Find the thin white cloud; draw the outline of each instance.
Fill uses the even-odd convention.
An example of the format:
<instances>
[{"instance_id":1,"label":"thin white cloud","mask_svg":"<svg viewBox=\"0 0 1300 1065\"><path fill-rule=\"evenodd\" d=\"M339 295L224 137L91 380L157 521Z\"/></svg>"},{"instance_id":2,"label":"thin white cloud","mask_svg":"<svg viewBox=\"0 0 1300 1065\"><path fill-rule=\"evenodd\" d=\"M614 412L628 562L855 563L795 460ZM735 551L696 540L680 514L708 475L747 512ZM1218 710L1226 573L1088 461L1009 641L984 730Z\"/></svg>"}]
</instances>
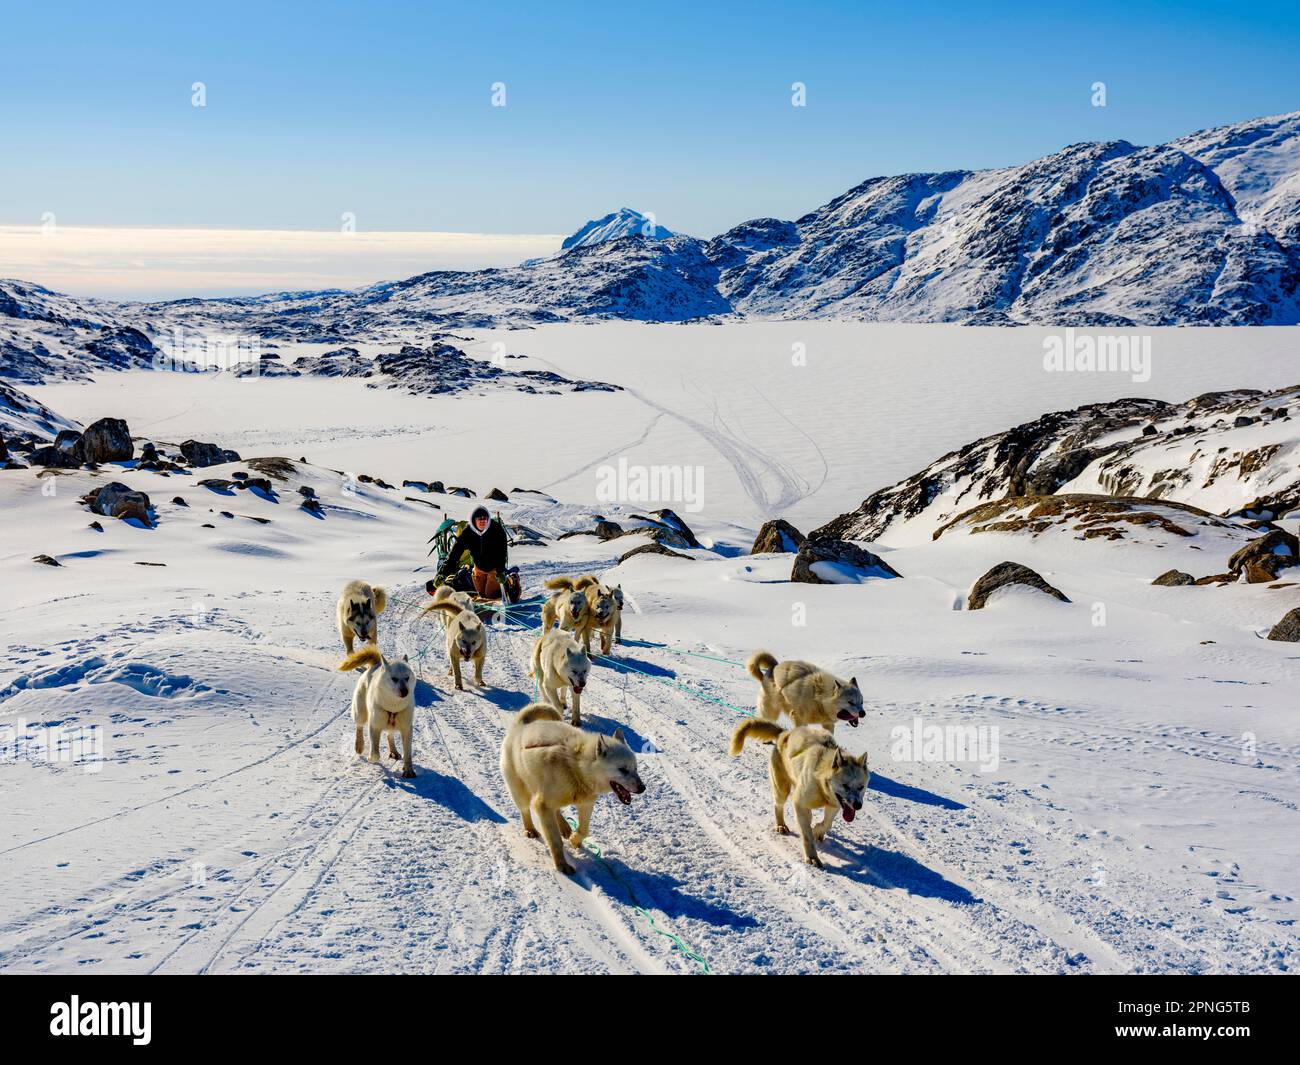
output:
<instances>
[{"instance_id":1,"label":"thin white cloud","mask_svg":"<svg viewBox=\"0 0 1300 1065\"><path fill-rule=\"evenodd\" d=\"M463 270L516 265L523 260L556 252L562 239L559 235L512 235L424 232L359 232L85 227L0 226L0 276L26 280L72 295L125 299L160 299L199 296L249 295L275 291L328 288L351 288L435 270Z\"/></svg>"}]
</instances>

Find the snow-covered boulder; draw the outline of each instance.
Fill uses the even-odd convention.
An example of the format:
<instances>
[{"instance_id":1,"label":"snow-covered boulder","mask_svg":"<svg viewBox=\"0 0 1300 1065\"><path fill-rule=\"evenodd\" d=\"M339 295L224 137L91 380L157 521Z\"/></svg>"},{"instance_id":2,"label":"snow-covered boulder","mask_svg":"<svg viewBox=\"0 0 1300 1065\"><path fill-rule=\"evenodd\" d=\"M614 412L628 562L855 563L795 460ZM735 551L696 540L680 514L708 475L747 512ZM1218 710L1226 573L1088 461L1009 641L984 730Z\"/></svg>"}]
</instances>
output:
<instances>
[{"instance_id":1,"label":"snow-covered boulder","mask_svg":"<svg viewBox=\"0 0 1300 1065\"><path fill-rule=\"evenodd\" d=\"M1035 571L1019 563L1004 561L991 569L976 581L970 591L967 603L967 610L978 610L984 608L993 594L1012 585L1022 585L1038 590L1066 603L1071 602L1060 590L1051 585Z\"/></svg>"},{"instance_id":2,"label":"snow-covered boulder","mask_svg":"<svg viewBox=\"0 0 1300 1065\"><path fill-rule=\"evenodd\" d=\"M790 580L797 583L826 584L856 584L874 578L893 578L902 576L880 557L851 542L832 539L815 539L808 538L800 545L795 558Z\"/></svg>"}]
</instances>

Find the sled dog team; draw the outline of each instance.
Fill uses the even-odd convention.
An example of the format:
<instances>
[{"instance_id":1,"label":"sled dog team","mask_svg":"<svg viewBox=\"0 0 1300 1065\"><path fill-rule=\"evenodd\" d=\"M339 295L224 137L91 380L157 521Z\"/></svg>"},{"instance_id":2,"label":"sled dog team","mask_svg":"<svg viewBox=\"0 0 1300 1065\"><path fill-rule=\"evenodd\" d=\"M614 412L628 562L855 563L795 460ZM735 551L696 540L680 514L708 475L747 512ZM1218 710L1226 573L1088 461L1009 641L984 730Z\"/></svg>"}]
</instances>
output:
<instances>
[{"instance_id":1,"label":"sled dog team","mask_svg":"<svg viewBox=\"0 0 1300 1065\"><path fill-rule=\"evenodd\" d=\"M543 838L560 873L576 871L563 852L565 839L576 852L587 836L594 802L609 791L625 806L645 790L633 753L619 728L611 738L581 730L581 697L590 675L592 638L597 637L605 657L622 638L623 591L590 575L547 580L548 598L543 602L541 633L533 643L530 676L535 677L541 699L519 711L507 730L500 753L500 770L521 817L527 838ZM760 685L756 717L737 726L730 740L730 755L740 756L747 739L770 744L769 776L777 833L790 834L783 811L791 801L807 863L822 867L815 844L824 840L837 811L850 823L862 807L870 776L867 755L853 756L838 746L832 733L837 721L856 727L865 714L862 694L856 678L845 681L806 661L779 661L767 651L752 654L746 668ZM403 761L402 778L415 777L411 746L416 677L406 657L390 661L377 648L377 622L387 603L385 589L354 580L346 585L337 603L338 628L347 654L339 670L364 669L354 688L351 714L356 727L355 751L363 755L368 730L370 762L380 761L381 736L387 734L389 758ZM462 663L473 663L475 684L482 688L487 636L470 595L442 585L424 612L440 614L445 629L447 655L457 690L463 690ZM574 830L560 811L572 804L579 822ZM789 729L777 723L783 715L793 723ZM571 692L570 722L563 718ZM822 819L814 826L811 816L820 809ZM399 734L403 745L400 756L394 739Z\"/></svg>"}]
</instances>

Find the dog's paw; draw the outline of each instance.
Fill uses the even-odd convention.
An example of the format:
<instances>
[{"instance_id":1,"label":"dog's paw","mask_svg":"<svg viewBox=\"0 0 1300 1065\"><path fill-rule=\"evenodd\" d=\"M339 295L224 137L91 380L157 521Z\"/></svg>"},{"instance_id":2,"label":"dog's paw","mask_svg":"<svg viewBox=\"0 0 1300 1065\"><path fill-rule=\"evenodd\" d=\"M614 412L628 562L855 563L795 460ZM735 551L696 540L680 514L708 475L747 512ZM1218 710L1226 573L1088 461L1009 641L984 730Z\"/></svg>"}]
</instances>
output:
<instances>
[{"instance_id":1,"label":"dog's paw","mask_svg":"<svg viewBox=\"0 0 1300 1065\"><path fill-rule=\"evenodd\" d=\"M571 864L566 861L565 862L557 863L556 867L557 871L569 876L576 874L576 868Z\"/></svg>"},{"instance_id":2,"label":"dog's paw","mask_svg":"<svg viewBox=\"0 0 1300 1065\"><path fill-rule=\"evenodd\" d=\"M808 864L820 869L825 868L819 857L814 856L806 859L807 863Z\"/></svg>"},{"instance_id":3,"label":"dog's paw","mask_svg":"<svg viewBox=\"0 0 1300 1065\"><path fill-rule=\"evenodd\" d=\"M372 763L380 763L381 761L380 755L376 752L372 752L368 757L368 761Z\"/></svg>"},{"instance_id":4,"label":"dog's paw","mask_svg":"<svg viewBox=\"0 0 1300 1065\"><path fill-rule=\"evenodd\" d=\"M541 835L535 830L524 829L524 834L527 839L538 839Z\"/></svg>"},{"instance_id":5,"label":"dog's paw","mask_svg":"<svg viewBox=\"0 0 1300 1065\"><path fill-rule=\"evenodd\" d=\"M401 775L403 779L409 779L414 778L418 775L413 768L404 770Z\"/></svg>"},{"instance_id":6,"label":"dog's paw","mask_svg":"<svg viewBox=\"0 0 1300 1065\"><path fill-rule=\"evenodd\" d=\"M776 834L786 836L790 835L791 833L790 829L784 825L777 825L774 830Z\"/></svg>"}]
</instances>

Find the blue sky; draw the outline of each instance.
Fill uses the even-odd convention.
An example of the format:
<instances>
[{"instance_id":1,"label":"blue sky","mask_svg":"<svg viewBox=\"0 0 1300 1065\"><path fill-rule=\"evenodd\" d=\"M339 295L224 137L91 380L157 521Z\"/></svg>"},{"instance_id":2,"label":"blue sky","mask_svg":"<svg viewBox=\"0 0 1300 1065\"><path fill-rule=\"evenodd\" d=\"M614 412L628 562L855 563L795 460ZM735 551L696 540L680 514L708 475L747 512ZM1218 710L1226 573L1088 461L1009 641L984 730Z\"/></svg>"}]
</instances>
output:
<instances>
[{"instance_id":1,"label":"blue sky","mask_svg":"<svg viewBox=\"0 0 1300 1065\"><path fill-rule=\"evenodd\" d=\"M337 229L341 212L352 211L360 229L567 234L591 217L625 204L652 212L667 226L705 237L755 215L796 217L868 176L912 170L991 166L1024 161L1078 140L1118 138L1149 144L1212 125L1300 108L1300 4L1079 3L1052 14L1040 4L924 4L521 4L489 3L7 4L0 82L0 224L33 224L52 210L61 224ZM789 106L793 81L807 83L807 108ZM490 106L490 85L507 84L507 107ZM207 107L189 104L194 81L207 83ZM1108 106L1092 107L1090 85L1107 84Z\"/></svg>"}]
</instances>

